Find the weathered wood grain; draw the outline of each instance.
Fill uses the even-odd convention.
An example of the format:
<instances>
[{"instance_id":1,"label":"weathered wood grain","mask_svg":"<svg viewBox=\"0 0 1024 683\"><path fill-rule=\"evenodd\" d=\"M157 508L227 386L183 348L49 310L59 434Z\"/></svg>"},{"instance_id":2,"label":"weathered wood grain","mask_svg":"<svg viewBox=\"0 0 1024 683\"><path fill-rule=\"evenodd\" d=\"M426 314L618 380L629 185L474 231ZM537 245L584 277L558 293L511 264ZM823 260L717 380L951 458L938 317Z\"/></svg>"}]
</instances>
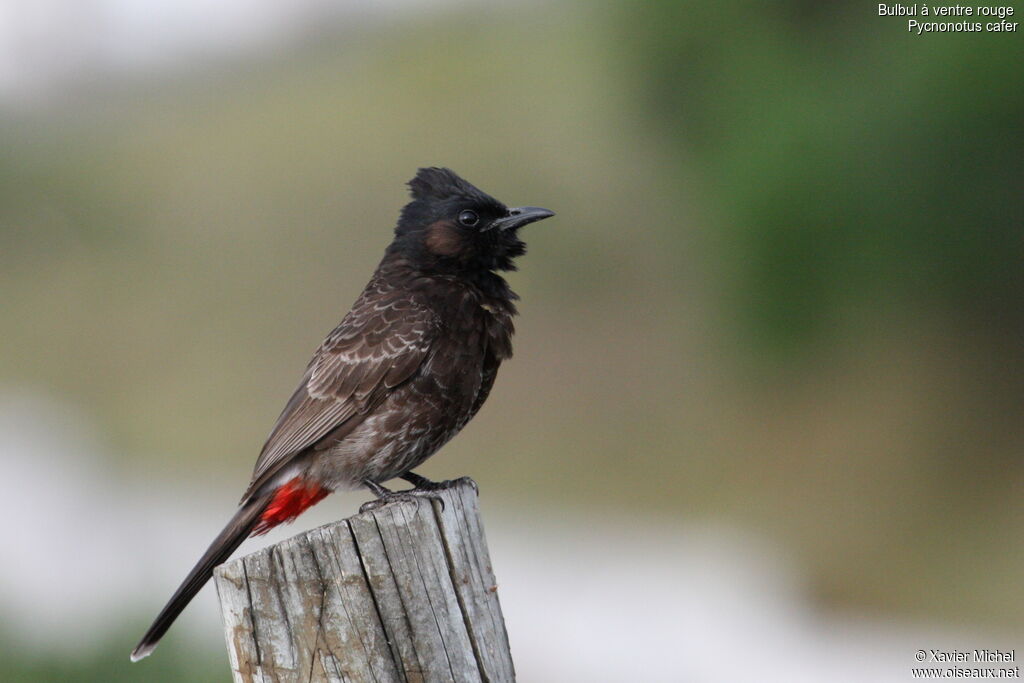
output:
<instances>
[{"instance_id":1,"label":"weathered wood grain","mask_svg":"<svg viewBox=\"0 0 1024 683\"><path fill-rule=\"evenodd\" d=\"M509 646L479 512L475 484L460 479L437 493L442 502L423 499L396 502L313 530L218 567L215 572L232 672L236 683L309 681L388 683L394 681L461 683L465 681L507 682L515 679Z\"/></svg>"}]
</instances>

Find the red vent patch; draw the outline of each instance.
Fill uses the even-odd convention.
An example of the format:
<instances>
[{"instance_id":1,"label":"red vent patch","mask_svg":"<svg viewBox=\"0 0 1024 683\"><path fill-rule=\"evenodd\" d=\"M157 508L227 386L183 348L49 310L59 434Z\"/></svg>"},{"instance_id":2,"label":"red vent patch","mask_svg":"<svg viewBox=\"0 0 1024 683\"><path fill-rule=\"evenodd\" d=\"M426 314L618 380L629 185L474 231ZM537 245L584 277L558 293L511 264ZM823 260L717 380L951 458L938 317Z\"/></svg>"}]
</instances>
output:
<instances>
[{"instance_id":1,"label":"red vent patch","mask_svg":"<svg viewBox=\"0 0 1024 683\"><path fill-rule=\"evenodd\" d=\"M322 487L318 484L306 481L299 477L290 480L278 488L274 496L261 516L259 521L253 530L252 535L262 535L279 524L292 521L304 511L326 497L331 491Z\"/></svg>"}]
</instances>

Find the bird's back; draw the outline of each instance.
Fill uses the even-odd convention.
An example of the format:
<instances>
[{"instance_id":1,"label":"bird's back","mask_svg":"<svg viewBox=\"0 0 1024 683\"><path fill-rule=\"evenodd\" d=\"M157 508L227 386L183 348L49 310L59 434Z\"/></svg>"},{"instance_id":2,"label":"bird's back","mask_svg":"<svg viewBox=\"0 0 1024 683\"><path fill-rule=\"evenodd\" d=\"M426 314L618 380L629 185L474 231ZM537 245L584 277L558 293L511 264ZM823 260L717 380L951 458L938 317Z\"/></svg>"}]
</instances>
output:
<instances>
[{"instance_id":1,"label":"bird's back","mask_svg":"<svg viewBox=\"0 0 1024 683\"><path fill-rule=\"evenodd\" d=\"M388 253L346 317L317 350L304 377L274 429L259 461L250 493L271 478L288 479L297 474L323 482L330 488L352 488L366 480L383 481L409 470L437 451L475 415L488 395L502 360L510 356L515 296L501 277L490 272L477 279L457 278L424 272L399 255ZM288 472L273 471L278 461L290 464ZM328 457L303 459L302 451Z\"/></svg>"}]
</instances>

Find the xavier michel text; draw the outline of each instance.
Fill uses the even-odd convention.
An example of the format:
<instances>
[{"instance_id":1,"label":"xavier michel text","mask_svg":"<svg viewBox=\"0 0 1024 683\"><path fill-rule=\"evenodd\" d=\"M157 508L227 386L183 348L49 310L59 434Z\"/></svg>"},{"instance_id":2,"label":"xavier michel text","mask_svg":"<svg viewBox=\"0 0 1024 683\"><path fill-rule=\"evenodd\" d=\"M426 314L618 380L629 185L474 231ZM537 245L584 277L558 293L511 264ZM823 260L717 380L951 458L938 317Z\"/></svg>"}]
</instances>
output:
<instances>
[{"instance_id":1,"label":"xavier michel text","mask_svg":"<svg viewBox=\"0 0 1024 683\"><path fill-rule=\"evenodd\" d=\"M944 662L984 662L988 663L1003 662L1015 662L1015 650L1011 649L1006 651L982 649L968 650L948 650L932 649L927 651L922 650L918 652L917 660L921 661Z\"/></svg>"},{"instance_id":2,"label":"xavier michel text","mask_svg":"<svg viewBox=\"0 0 1024 683\"><path fill-rule=\"evenodd\" d=\"M973 17L988 19L1000 19L1000 21L978 22L965 21L954 23L926 23L913 19L908 19L908 31L920 33L925 32L982 32L1015 32L1018 26L1018 22L1012 22L1005 20L1016 13L1013 6L930 5L926 4L903 5L899 4L890 5L878 4L878 16L886 16L916 18L932 18ZM922 32L921 27L936 27L934 28L925 28Z\"/></svg>"}]
</instances>

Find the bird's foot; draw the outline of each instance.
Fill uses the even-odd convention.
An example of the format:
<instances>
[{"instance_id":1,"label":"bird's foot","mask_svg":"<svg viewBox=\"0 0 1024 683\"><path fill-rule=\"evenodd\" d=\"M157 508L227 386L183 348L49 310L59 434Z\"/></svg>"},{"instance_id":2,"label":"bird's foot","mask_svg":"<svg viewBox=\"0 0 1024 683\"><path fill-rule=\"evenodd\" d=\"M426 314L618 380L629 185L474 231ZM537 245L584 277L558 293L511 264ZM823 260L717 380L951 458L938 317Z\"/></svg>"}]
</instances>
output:
<instances>
[{"instance_id":1,"label":"bird's foot","mask_svg":"<svg viewBox=\"0 0 1024 683\"><path fill-rule=\"evenodd\" d=\"M369 501L360 506L360 513L366 512L378 509L392 503L405 502L418 502L423 499L434 500L438 501L444 509L444 501L436 491L428 490L412 489L403 491L388 491L374 500Z\"/></svg>"},{"instance_id":2,"label":"bird's foot","mask_svg":"<svg viewBox=\"0 0 1024 683\"><path fill-rule=\"evenodd\" d=\"M475 481L469 477L461 477L456 479L439 481L433 481L412 472L407 472L400 477L413 484L414 488L413 491L437 491L452 488L463 484L467 484L471 486L478 495L479 489Z\"/></svg>"},{"instance_id":3,"label":"bird's foot","mask_svg":"<svg viewBox=\"0 0 1024 683\"><path fill-rule=\"evenodd\" d=\"M413 484L414 488L400 491L393 491L375 482L368 480L363 484L376 495L377 499L364 503L360 508L361 513L377 509L394 502L414 502L421 499L435 500L439 502L443 511L445 504L439 492L465 484L469 484L478 495L479 489L475 481L469 477L461 477L453 480L433 481L412 472L407 472L400 477Z\"/></svg>"}]
</instances>

